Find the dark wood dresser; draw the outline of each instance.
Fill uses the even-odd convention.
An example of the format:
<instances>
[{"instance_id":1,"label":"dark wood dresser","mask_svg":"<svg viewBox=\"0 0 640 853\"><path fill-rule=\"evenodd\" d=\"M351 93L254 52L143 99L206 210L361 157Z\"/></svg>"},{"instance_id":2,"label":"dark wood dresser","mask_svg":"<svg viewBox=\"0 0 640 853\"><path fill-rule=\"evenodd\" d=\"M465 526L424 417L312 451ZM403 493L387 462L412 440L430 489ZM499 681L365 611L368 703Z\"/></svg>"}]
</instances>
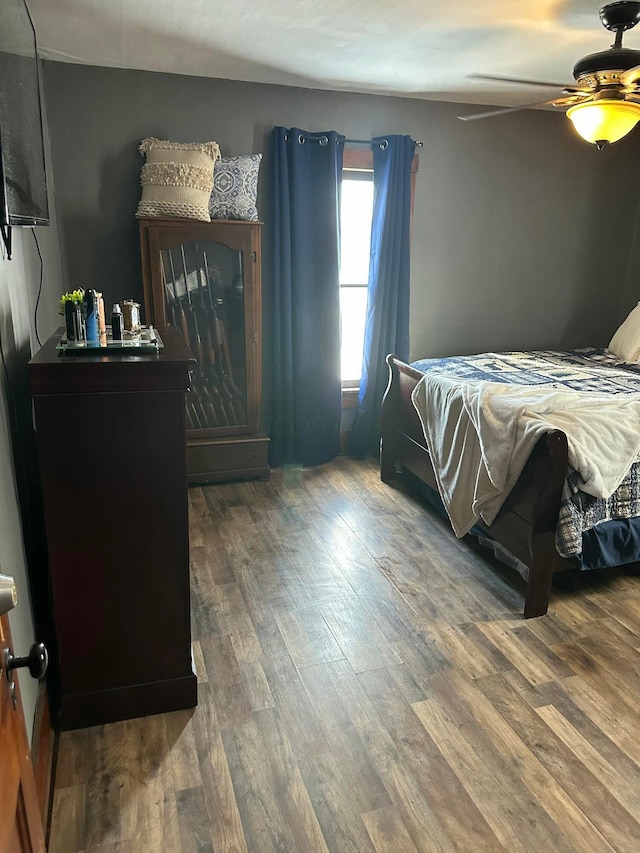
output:
<instances>
[{"instance_id":1,"label":"dark wood dresser","mask_svg":"<svg viewBox=\"0 0 640 853\"><path fill-rule=\"evenodd\" d=\"M55 334L29 362L49 553L49 569L58 658L54 663L59 680L58 717L61 728L72 728L196 706L197 690L191 655L185 400L193 358L177 329L166 329L163 334L164 349L157 353L62 354L55 348L61 334Z\"/></svg>"}]
</instances>

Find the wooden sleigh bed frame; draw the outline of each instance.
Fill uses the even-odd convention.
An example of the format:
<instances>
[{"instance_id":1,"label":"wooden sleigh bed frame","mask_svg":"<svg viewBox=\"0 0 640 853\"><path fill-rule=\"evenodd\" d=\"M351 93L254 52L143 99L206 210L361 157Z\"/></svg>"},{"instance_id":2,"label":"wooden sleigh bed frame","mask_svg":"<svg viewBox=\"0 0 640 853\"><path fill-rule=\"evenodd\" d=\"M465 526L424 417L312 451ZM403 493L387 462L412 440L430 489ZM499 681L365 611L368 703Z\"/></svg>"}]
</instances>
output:
<instances>
[{"instance_id":1,"label":"wooden sleigh bed frame","mask_svg":"<svg viewBox=\"0 0 640 853\"><path fill-rule=\"evenodd\" d=\"M539 440L517 482L491 526L478 522L478 526L529 568L524 609L525 618L543 616L547 611L553 576L555 572L573 568L573 564L558 554L554 543L562 490L568 467L567 439L563 431L551 430ZM397 477L401 467L408 469L421 481L437 492L435 476L420 420L411 400L411 393L424 374L399 359L393 354L386 358L390 375L382 405L381 424L381 479L386 483Z\"/></svg>"}]
</instances>

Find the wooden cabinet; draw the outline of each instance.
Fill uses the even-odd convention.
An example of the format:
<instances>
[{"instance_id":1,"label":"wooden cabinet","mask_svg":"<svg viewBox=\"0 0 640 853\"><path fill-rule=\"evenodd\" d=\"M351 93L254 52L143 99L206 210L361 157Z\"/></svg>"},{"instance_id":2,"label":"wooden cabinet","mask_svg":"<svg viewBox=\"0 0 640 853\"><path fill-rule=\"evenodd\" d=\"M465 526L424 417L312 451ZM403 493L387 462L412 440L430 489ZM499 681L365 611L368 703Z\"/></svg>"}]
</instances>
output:
<instances>
[{"instance_id":1,"label":"wooden cabinet","mask_svg":"<svg viewBox=\"0 0 640 853\"><path fill-rule=\"evenodd\" d=\"M224 220L215 220L209 223L180 219L140 219L140 230L146 320L162 330L166 325L179 328L197 360L186 405L188 474L190 482L218 482L239 478L269 479L268 438L261 432L262 410L261 303L261 223Z\"/></svg>"},{"instance_id":2,"label":"wooden cabinet","mask_svg":"<svg viewBox=\"0 0 640 853\"><path fill-rule=\"evenodd\" d=\"M30 362L30 370L48 546L50 582L57 649L52 674L61 687L54 698L61 728L72 728L195 706L197 696L191 656L188 516L184 402L193 358L176 330L165 329L163 351L157 353L60 354L55 348L60 335L54 335Z\"/></svg>"}]
</instances>

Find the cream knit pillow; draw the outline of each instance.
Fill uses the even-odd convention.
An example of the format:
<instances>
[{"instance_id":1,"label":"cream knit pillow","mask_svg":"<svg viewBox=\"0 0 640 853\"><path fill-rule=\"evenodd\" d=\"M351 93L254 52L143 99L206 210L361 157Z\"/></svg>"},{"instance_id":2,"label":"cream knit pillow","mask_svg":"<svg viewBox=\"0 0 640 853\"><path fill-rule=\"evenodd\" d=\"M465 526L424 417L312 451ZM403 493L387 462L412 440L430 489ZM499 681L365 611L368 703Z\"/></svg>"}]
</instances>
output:
<instances>
[{"instance_id":1,"label":"cream knit pillow","mask_svg":"<svg viewBox=\"0 0 640 853\"><path fill-rule=\"evenodd\" d=\"M146 137L138 148L139 152L146 155L146 162L141 171L142 196L136 213L136 217L179 217L210 221L209 200L213 184L213 168L220 151L217 142L195 143L178 143Z\"/></svg>"},{"instance_id":2,"label":"cream knit pillow","mask_svg":"<svg viewBox=\"0 0 640 853\"><path fill-rule=\"evenodd\" d=\"M640 302L629 314L613 336L608 347L609 352L610 352L621 360L627 362L637 362L640 358Z\"/></svg>"}]
</instances>

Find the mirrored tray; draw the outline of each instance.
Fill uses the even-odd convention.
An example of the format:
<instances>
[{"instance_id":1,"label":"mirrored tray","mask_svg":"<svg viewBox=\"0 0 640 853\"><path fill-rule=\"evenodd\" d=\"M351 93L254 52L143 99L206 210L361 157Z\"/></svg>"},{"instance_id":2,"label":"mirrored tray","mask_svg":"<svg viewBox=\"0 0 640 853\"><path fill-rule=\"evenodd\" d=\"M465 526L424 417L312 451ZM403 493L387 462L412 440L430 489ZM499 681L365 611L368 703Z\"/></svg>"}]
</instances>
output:
<instances>
[{"instance_id":1,"label":"mirrored tray","mask_svg":"<svg viewBox=\"0 0 640 853\"><path fill-rule=\"evenodd\" d=\"M105 334L100 335L98 341L68 341L65 332L57 344L55 349L63 351L103 353L107 351L157 351L164 346L158 331L153 327L142 327L139 333L126 333L123 340L114 340L111 336L111 327L107 325Z\"/></svg>"}]
</instances>

